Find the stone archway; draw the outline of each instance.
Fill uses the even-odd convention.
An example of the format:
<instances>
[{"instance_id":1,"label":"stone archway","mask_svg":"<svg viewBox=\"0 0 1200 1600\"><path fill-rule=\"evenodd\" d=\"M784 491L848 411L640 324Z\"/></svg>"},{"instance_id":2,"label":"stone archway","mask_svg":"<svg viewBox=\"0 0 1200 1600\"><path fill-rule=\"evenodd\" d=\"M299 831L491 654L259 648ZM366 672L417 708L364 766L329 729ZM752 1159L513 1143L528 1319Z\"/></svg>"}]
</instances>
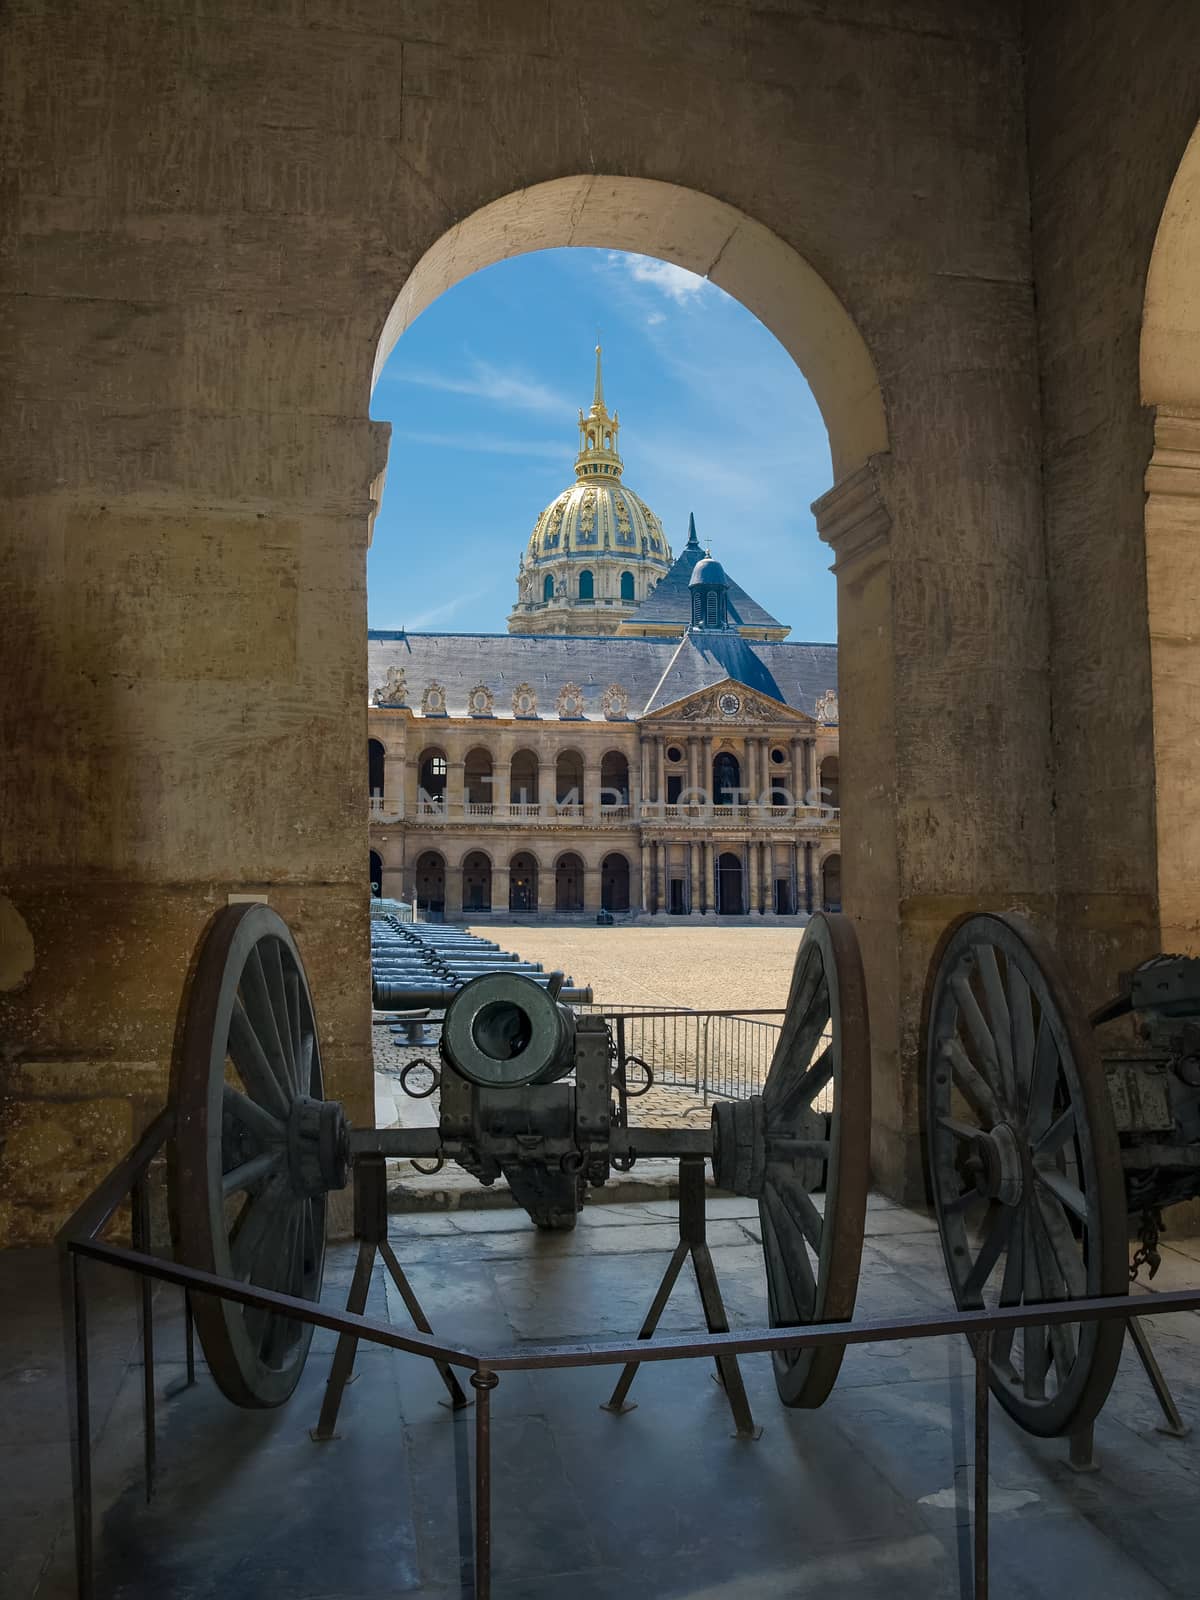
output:
<instances>
[{"instance_id":1,"label":"stone archway","mask_svg":"<svg viewBox=\"0 0 1200 1600\"><path fill-rule=\"evenodd\" d=\"M601 904L603 909L612 912L624 912L630 910L630 866L628 858L622 852L612 852L604 857L601 868Z\"/></svg>"},{"instance_id":2,"label":"stone archway","mask_svg":"<svg viewBox=\"0 0 1200 1600\"><path fill-rule=\"evenodd\" d=\"M372 849L369 853L369 880L372 898L379 898L382 894L383 868L382 858L378 852Z\"/></svg>"},{"instance_id":3,"label":"stone archway","mask_svg":"<svg viewBox=\"0 0 1200 1600\"><path fill-rule=\"evenodd\" d=\"M563 912L581 912L584 905L584 865L581 857L575 852L568 852L559 857L555 867L555 910Z\"/></svg>"},{"instance_id":4,"label":"stone archway","mask_svg":"<svg viewBox=\"0 0 1200 1600\"><path fill-rule=\"evenodd\" d=\"M439 851L427 850L418 857L414 874L414 910L427 915L441 917L445 910L445 896L446 870L444 858Z\"/></svg>"},{"instance_id":5,"label":"stone archway","mask_svg":"<svg viewBox=\"0 0 1200 1600\"><path fill-rule=\"evenodd\" d=\"M509 907L510 911L534 913L539 909L539 871L537 859L529 851L520 851L512 857L509 870Z\"/></svg>"},{"instance_id":6,"label":"stone archway","mask_svg":"<svg viewBox=\"0 0 1200 1600\"><path fill-rule=\"evenodd\" d=\"M463 913L490 912L492 908L492 862L484 851L472 851L463 859L462 868L463 877L462 881Z\"/></svg>"},{"instance_id":7,"label":"stone archway","mask_svg":"<svg viewBox=\"0 0 1200 1600\"><path fill-rule=\"evenodd\" d=\"M1153 453L1145 477L1145 552L1154 756L1153 792L1159 947L1173 952L1200 955L1200 815L1195 802L1200 789L1200 703L1195 688L1200 676L1200 634L1196 622L1200 599L1200 125L1192 135L1170 189L1157 232L1147 278L1140 352L1141 402L1155 408Z\"/></svg>"},{"instance_id":8,"label":"stone archway","mask_svg":"<svg viewBox=\"0 0 1200 1600\"><path fill-rule=\"evenodd\" d=\"M717 911L719 915L744 915L746 910L743 888L743 865L741 856L734 851L725 851L718 856L716 870L716 885Z\"/></svg>"}]
</instances>

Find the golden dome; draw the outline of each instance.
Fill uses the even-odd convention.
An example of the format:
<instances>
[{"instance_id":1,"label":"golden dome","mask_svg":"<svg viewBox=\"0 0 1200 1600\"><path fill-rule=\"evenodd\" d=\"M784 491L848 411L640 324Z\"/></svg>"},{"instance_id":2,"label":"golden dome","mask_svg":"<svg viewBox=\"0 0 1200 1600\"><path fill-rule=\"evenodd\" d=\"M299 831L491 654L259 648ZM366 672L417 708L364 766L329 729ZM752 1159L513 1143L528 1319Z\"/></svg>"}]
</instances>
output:
<instances>
[{"instance_id":1,"label":"golden dome","mask_svg":"<svg viewBox=\"0 0 1200 1600\"><path fill-rule=\"evenodd\" d=\"M641 603L672 564L672 554L661 523L645 502L622 482L623 464L618 450L619 414L609 413L604 400L600 349L597 345L594 398L588 413L579 412L579 449L575 465L576 483L557 496L537 517L518 575L518 602L509 620L510 632L610 632Z\"/></svg>"}]
</instances>

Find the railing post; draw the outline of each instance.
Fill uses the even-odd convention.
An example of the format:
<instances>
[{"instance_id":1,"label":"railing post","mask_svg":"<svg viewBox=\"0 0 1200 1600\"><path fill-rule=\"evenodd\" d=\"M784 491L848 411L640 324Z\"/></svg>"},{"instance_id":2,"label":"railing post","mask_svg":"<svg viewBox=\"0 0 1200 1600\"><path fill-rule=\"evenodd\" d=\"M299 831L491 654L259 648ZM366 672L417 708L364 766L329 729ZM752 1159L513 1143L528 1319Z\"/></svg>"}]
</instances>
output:
<instances>
[{"instance_id":1,"label":"railing post","mask_svg":"<svg viewBox=\"0 0 1200 1600\"><path fill-rule=\"evenodd\" d=\"M83 1281L83 1261L72 1251L70 1272L73 1306L75 1380L74 1516L76 1572L78 1600L92 1600L94 1575L93 1556L93 1520L87 1312Z\"/></svg>"},{"instance_id":2,"label":"railing post","mask_svg":"<svg viewBox=\"0 0 1200 1600\"><path fill-rule=\"evenodd\" d=\"M490 1409L491 1392L499 1383L498 1374L488 1369L483 1368L471 1374L470 1381L476 1392L475 1437L475 1525L474 1600L491 1600L491 1488Z\"/></svg>"},{"instance_id":3,"label":"railing post","mask_svg":"<svg viewBox=\"0 0 1200 1600\"><path fill-rule=\"evenodd\" d=\"M975 1440L974 1451L974 1569L973 1600L988 1600L988 1530L990 1359L992 1336L990 1331L980 1331L973 1341L975 1364L974 1407Z\"/></svg>"}]
</instances>

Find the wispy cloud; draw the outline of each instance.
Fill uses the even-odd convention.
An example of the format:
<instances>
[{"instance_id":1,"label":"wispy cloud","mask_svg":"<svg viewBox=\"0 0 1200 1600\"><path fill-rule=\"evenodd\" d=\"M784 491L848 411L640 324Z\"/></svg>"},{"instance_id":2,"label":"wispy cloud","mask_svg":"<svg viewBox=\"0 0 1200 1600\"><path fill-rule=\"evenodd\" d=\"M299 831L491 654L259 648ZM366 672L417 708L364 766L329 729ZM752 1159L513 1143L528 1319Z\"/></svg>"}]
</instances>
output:
<instances>
[{"instance_id":1,"label":"wispy cloud","mask_svg":"<svg viewBox=\"0 0 1200 1600\"><path fill-rule=\"evenodd\" d=\"M525 411L558 418L571 417L574 409L568 399L547 386L482 362L476 362L470 375L462 376L449 373L414 370L400 370L393 375L399 382L473 397Z\"/></svg>"},{"instance_id":2,"label":"wispy cloud","mask_svg":"<svg viewBox=\"0 0 1200 1600\"><path fill-rule=\"evenodd\" d=\"M457 595L441 605L430 608L407 620L404 625L409 631L419 631L434 624L444 622L489 592L485 589L479 589L474 591Z\"/></svg>"},{"instance_id":3,"label":"wispy cloud","mask_svg":"<svg viewBox=\"0 0 1200 1600\"><path fill-rule=\"evenodd\" d=\"M647 285L666 296L680 306L688 306L709 286L706 279L679 266L651 257L613 252L609 257L623 266L635 283Z\"/></svg>"},{"instance_id":4,"label":"wispy cloud","mask_svg":"<svg viewBox=\"0 0 1200 1600\"><path fill-rule=\"evenodd\" d=\"M477 433L446 434L401 430L394 435L396 439L404 442L439 448L457 449L508 456L530 457L562 462L568 453L561 441L557 443L480 437Z\"/></svg>"}]
</instances>

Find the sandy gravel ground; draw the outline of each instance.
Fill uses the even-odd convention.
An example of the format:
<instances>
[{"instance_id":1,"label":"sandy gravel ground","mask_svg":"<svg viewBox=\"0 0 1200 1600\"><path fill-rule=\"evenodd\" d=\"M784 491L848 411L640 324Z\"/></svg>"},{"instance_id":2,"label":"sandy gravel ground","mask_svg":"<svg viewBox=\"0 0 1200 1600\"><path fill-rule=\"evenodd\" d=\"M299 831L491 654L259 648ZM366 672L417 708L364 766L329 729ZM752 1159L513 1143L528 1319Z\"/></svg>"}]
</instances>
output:
<instances>
[{"instance_id":1,"label":"sandy gravel ground","mask_svg":"<svg viewBox=\"0 0 1200 1600\"><path fill-rule=\"evenodd\" d=\"M563 969L580 985L592 984L596 1002L606 1005L645 1005L721 1009L785 1006L801 929L766 927L640 927L532 926L495 921L472 930L531 960L540 962L548 970Z\"/></svg>"}]
</instances>

